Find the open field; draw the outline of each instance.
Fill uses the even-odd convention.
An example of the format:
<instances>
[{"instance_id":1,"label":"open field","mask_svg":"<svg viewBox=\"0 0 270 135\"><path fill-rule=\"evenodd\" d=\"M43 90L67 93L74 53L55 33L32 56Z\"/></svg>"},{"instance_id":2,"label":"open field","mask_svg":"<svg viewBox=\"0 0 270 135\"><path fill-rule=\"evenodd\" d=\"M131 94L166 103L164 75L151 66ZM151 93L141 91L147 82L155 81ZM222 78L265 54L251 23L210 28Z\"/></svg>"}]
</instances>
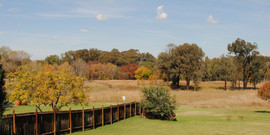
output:
<instances>
[{"instance_id":1,"label":"open field","mask_svg":"<svg viewBox=\"0 0 270 135\"><path fill-rule=\"evenodd\" d=\"M270 103L261 99L257 97L257 90L250 89L248 90L228 90L226 91L222 89L224 86L224 82L218 81L213 82L201 82L200 86L200 90L196 91L190 90L171 90L171 94L176 98L177 103L177 107L200 108L215 108L238 109L243 109L247 110L254 109L270 109ZM92 108L92 106L99 107L102 105L106 106L112 104L122 103L122 96L126 96L126 102L136 101L140 101L142 97L141 90L144 87L149 85L138 85L136 80L97 80L93 81L87 81L84 86L87 92L88 97L86 101L90 103L84 108ZM15 109L17 113L31 112L35 111L35 107L30 105L20 106L9 108L5 111L5 114L8 114L12 113L12 110ZM63 110L67 110L70 106L73 109L80 109L83 107L80 105L71 105L67 107L63 107L62 111ZM157 84L164 86L169 88L167 83L158 80ZM42 110L45 111L51 111L51 107L44 107L43 105ZM180 85L185 85L185 82L181 82ZM148 82L145 80L145 84Z\"/></svg>"},{"instance_id":2,"label":"open field","mask_svg":"<svg viewBox=\"0 0 270 135\"><path fill-rule=\"evenodd\" d=\"M75 135L79 135L83 134L88 135L92 134L97 135L139 135L137 134L146 135L163 135L167 134L172 135L228 135L268 135L270 131L269 127L270 125L270 111L254 110L237 110L229 109L207 108L178 108L176 111L178 121L168 121L152 120L141 118L139 116L120 121L112 125L108 125L92 130L87 130L85 133L79 132L72 133Z\"/></svg>"},{"instance_id":3,"label":"open field","mask_svg":"<svg viewBox=\"0 0 270 135\"><path fill-rule=\"evenodd\" d=\"M250 109L254 108L262 109L266 109L270 108L270 103L261 99L257 97L257 90L250 89L246 90L226 90L228 91L223 90L224 82L220 81L216 81L214 82L201 82L200 86L200 90L196 91L190 90L171 90L172 95L175 96L177 103L177 107L190 107L195 108L193 107L200 108L221 108L242 109ZM116 103L122 101L122 96L127 96L126 101L137 101L141 100L142 96L141 91L142 88L149 85L137 85L137 81L133 80L124 81L122 80L106 80L104 81L92 81L86 82L85 87L92 89L88 93L90 103L97 102L109 102ZM167 83L159 80L158 84L169 88ZM185 82L181 82L180 85L185 85ZM227 84L230 86L230 83Z\"/></svg>"}]
</instances>

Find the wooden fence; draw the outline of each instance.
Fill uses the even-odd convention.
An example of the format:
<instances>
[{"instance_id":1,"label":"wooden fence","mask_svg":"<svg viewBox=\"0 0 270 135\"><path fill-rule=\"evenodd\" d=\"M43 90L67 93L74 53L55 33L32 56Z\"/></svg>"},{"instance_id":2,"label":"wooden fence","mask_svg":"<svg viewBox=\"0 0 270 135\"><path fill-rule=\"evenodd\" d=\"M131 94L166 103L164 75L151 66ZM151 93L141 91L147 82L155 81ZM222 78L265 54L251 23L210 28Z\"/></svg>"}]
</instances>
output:
<instances>
[{"instance_id":1,"label":"wooden fence","mask_svg":"<svg viewBox=\"0 0 270 135\"><path fill-rule=\"evenodd\" d=\"M1 132L0 131L1 135L37 135L41 134L44 135L65 133L71 133L75 130L80 130L84 131L86 128L95 129L96 127L103 126L107 124L111 124L127 118L142 114L142 109L136 101L135 102L113 105L108 107L96 108L91 109L73 110L69 109L69 111L49 112L39 112L19 114L15 114L15 111L13 111L13 114L3 116L2 123L0 128Z\"/></svg>"}]
</instances>

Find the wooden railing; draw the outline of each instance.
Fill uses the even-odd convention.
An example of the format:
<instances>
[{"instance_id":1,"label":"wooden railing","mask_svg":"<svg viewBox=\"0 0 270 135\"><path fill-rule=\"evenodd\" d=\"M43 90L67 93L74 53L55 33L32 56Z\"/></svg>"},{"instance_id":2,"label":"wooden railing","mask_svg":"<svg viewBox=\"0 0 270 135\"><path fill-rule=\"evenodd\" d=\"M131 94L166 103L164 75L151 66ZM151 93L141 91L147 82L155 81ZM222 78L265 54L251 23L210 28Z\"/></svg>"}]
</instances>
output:
<instances>
[{"instance_id":1,"label":"wooden railing","mask_svg":"<svg viewBox=\"0 0 270 135\"><path fill-rule=\"evenodd\" d=\"M8 115L4 115L2 119L2 123L0 129L0 135L35 135L44 134L42 135L57 134L67 132L71 133L75 130L80 130L84 131L86 128L95 129L96 127L103 126L107 124L112 124L121 120L138 115L142 115L142 109L137 102L132 102L128 103L113 105L106 107L87 109L82 108L82 110L73 110L69 109L68 111L50 112L35 112L31 113L15 114L15 111L13 111L13 114Z\"/></svg>"}]
</instances>

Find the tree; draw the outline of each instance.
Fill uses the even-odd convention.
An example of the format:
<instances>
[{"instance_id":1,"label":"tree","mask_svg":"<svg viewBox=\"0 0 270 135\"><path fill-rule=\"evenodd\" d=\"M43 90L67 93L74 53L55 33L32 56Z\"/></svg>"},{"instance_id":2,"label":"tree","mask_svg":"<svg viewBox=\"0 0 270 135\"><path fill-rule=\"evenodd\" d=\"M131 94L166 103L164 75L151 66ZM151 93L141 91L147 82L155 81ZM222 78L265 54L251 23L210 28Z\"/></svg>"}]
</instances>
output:
<instances>
[{"instance_id":1,"label":"tree","mask_svg":"<svg viewBox=\"0 0 270 135\"><path fill-rule=\"evenodd\" d=\"M141 66L138 68L137 69L135 72L135 77L138 81L138 84L140 79L143 83L143 79L149 79L149 77L150 77L152 73L151 72L147 67Z\"/></svg>"},{"instance_id":2,"label":"tree","mask_svg":"<svg viewBox=\"0 0 270 135\"><path fill-rule=\"evenodd\" d=\"M96 63L98 64L90 64L89 67L89 75L90 79L92 79L97 80L95 79L101 80L105 80L112 79L116 78L117 72L117 66L113 64L109 63L104 64L100 63Z\"/></svg>"},{"instance_id":3,"label":"tree","mask_svg":"<svg viewBox=\"0 0 270 135\"><path fill-rule=\"evenodd\" d=\"M213 74L211 72L212 67L210 66L212 66L212 62L209 58L209 57L206 56L203 62L202 63L201 67L202 75L202 81L211 81L213 78Z\"/></svg>"},{"instance_id":4,"label":"tree","mask_svg":"<svg viewBox=\"0 0 270 135\"><path fill-rule=\"evenodd\" d=\"M194 73L196 71L200 69L201 62L204 55L204 53L201 48L200 48L195 44L190 44L186 43L184 44L179 46L175 48L174 52L173 53L173 57L175 57L181 63L180 66L181 73L182 73L186 80L187 85L187 89L189 89L190 84L190 80L191 80Z\"/></svg>"},{"instance_id":5,"label":"tree","mask_svg":"<svg viewBox=\"0 0 270 135\"><path fill-rule=\"evenodd\" d=\"M269 100L270 98L270 83L265 83L260 89L259 91L258 89L258 96L263 99L265 100Z\"/></svg>"},{"instance_id":6,"label":"tree","mask_svg":"<svg viewBox=\"0 0 270 135\"><path fill-rule=\"evenodd\" d=\"M168 46L169 48L167 52L165 52L161 53L158 57L159 61L158 60L159 66L159 67L163 72L167 73L168 77L172 80L172 87L179 87L180 75L181 74L185 77L187 84L187 89L189 89L190 84L190 80L193 78L195 71L200 70L202 59L204 55L204 53L201 48L200 48L195 44L191 44L185 43L185 44L177 46L173 44L169 44Z\"/></svg>"},{"instance_id":7,"label":"tree","mask_svg":"<svg viewBox=\"0 0 270 135\"><path fill-rule=\"evenodd\" d=\"M4 71L8 73L11 72L15 72L18 66L20 66L28 63L32 60L30 60L30 55L27 53L23 51L14 51L9 48L9 47L4 46L0 48L0 57L1 61L0 61L4 70L6 70Z\"/></svg>"},{"instance_id":8,"label":"tree","mask_svg":"<svg viewBox=\"0 0 270 135\"><path fill-rule=\"evenodd\" d=\"M77 59L71 63L71 65L73 69L73 70L77 76L86 77L89 73L87 71L87 64L83 59L79 58Z\"/></svg>"},{"instance_id":9,"label":"tree","mask_svg":"<svg viewBox=\"0 0 270 135\"><path fill-rule=\"evenodd\" d=\"M252 61L252 60L260 53L256 51L257 47L257 44L255 43L253 44L249 42L246 42L246 41L239 38L232 43L233 44L228 44L228 48L229 54L234 54L238 62L239 66L240 68L241 66L242 78L243 84L243 88L245 89L247 88L247 84L249 80L249 79L252 75L252 73L249 69L248 67L249 67Z\"/></svg>"},{"instance_id":10,"label":"tree","mask_svg":"<svg viewBox=\"0 0 270 135\"><path fill-rule=\"evenodd\" d=\"M125 73L129 74L128 75L128 79L134 79L135 77L134 76L135 72L139 66L139 65L136 64L136 63L132 63L127 65L122 65L120 68L120 72Z\"/></svg>"},{"instance_id":11,"label":"tree","mask_svg":"<svg viewBox=\"0 0 270 135\"><path fill-rule=\"evenodd\" d=\"M59 56L57 55L51 55L47 57L46 56L45 61L46 63L52 65L56 64L59 65L61 64L61 60Z\"/></svg>"},{"instance_id":12,"label":"tree","mask_svg":"<svg viewBox=\"0 0 270 135\"><path fill-rule=\"evenodd\" d=\"M267 63L266 57L262 56L258 56L256 57L252 60L250 65L249 68L249 69L252 73L251 77L249 79L252 84L253 84L254 88L255 89L256 89L256 85L264 80L266 76L267 72L267 67L266 63Z\"/></svg>"},{"instance_id":13,"label":"tree","mask_svg":"<svg viewBox=\"0 0 270 135\"><path fill-rule=\"evenodd\" d=\"M69 64L73 62L75 59L75 52L71 50L67 52L61 54L61 58L63 63L66 62L70 63Z\"/></svg>"},{"instance_id":14,"label":"tree","mask_svg":"<svg viewBox=\"0 0 270 135\"><path fill-rule=\"evenodd\" d=\"M227 81L231 80L232 76L233 75L235 70L234 69L236 68L234 62L232 61L234 60L224 56L222 56L219 58L213 59L213 64L215 71L215 75L216 75L218 79L223 80L225 82L224 89L227 90Z\"/></svg>"},{"instance_id":15,"label":"tree","mask_svg":"<svg viewBox=\"0 0 270 135\"><path fill-rule=\"evenodd\" d=\"M73 73L71 67L66 63L63 64L58 66L45 65L41 71L36 71L30 67L24 66L19 67L15 73L9 73L9 77L11 81L7 83L7 87L13 90L10 96L10 101L19 100L26 100L37 107L41 111L40 105L50 106L57 111L61 109L62 107L67 105L71 103L83 103L85 99L85 94L83 90L83 78L77 76Z\"/></svg>"},{"instance_id":16,"label":"tree","mask_svg":"<svg viewBox=\"0 0 270 135\"><path fill-rule=\"evenodd\" d=\"M144 115L149 118L155 119L170 120L176 120L175 118L175 114L174 112L176 103L175 98L171 97L169 90L165 88L158 86L152 86L150 87L145 87L142 92L143 94L144 99L141 102L142 107L145 108L146 112Z\"/></svg>"},{"instance_id":17,"label":"tree","mask_svg":"<svg viewBox=\"0 0 270 135\"><path fill-rule=\"evenodd\" d=\"M4 102L6 99L6 94L4 86L5 84L4 77L5 79L5 72L2 67L2 65L0 65L0 119L2 118L2 115L4 111ZM0 121L0 125L1 125L1 121Z\"/></svg>"}]
</instances>

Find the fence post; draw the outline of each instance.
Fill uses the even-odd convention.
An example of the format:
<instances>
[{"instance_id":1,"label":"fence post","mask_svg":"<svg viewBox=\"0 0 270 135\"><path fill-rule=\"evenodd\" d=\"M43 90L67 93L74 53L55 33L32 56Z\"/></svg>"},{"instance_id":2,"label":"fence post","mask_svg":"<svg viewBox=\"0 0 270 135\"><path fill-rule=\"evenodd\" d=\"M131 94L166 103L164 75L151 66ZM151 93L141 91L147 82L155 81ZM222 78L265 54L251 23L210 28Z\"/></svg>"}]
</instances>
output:
<instances>
[{"instance_id":1,"label":"fence post","mask_svg":"<svg viewBox=\"0 0 270 135\"><path fill-rule=\"evenodd\" d=\"M126 117L126 104L124 102L124 120Z\"/></svg>"},{"instance_id":2,"label":"fence post","mask_svg":"<svg viewBox=\"0 0 270 135\"><path fill-rule=\"evenodd\" d=\"M102 128L104 125L104 108L102 104Z\"/></svg>"},{"instance_id":3,"label":"fence post","mask_svg":"<svg viewBox=\"0 0 270 135\"><path fill-rule=\"evenodd\" d=\"M110 105L110 123L111 125L113 120L112 111L112 105Z\"/></svg>"},{"instance_id":4,"label":"fence post","mask_svg":"<svg viewBox=\"0 0 270 135\"><path fill-rule=\"evenodd\" d=\"M16 133L16 129L15 116L15 108L13 111L13 134L15 135Z\"/></svg>"},{"instance_id":5,"label":"fence post","mask_svg":"<svg viewBox=\"0 0 270 135\"><path fill-rule=\"evenodd\" d=\"M55 107L53 108L54 118L54 135L56 135L56 114Z\"/></svg>"},{"instance_id":6,"label":"fence post","mask_svg":"<svg viewBox=\"0 0 270 135\"><path fill-rule=\"evenodd\" d=\"M82 107L82 132L84 132L84 126L85 128L84 123L84 107Z\"/></svg>"},{"instance_id":7,"label":"fence post","mask_svg":"<svg viewBox=\"0 0 270 135\"><path fill-rule=\"evenodd\" d=\"M72 121L71 108L69 108L69 113L70 125L70 135L72 132Z\"/></svg>"},{"instance_id":8,"label":"fence post","mask_svg":"<svg viewBox=\"0 0 270 135\"><path fill-rule=\"evenodd\" d=\"M119 105L118 103L117 105L117 109L118 119L118 123L120 119L120 118Z\"/></svg>"},{"instance_id":9,"label":"fence post","mask_svg":"<svg viewBox=\"0 0 270 135\"><path fill-rule=\"evenodd\" d=\"M136 110L137 112L136 106L137 108L136 99L135 102L135 117L137 113Z\"/></svg>"},{"instance_id":10,"label":"fence post","mask_svg":"<svg viewBox=\"0 0 270 135\"><path fill-rule=\"evenodd\" d=\"M132 117L132 103L130 101L130 117Z\"/></svg>"},{"instance_id":11,"label":"fence post","mask_svg":"<svg viewBox=\"0 0 270 135\"><path fill-rule=\"evenodd\" d=\"M139 107L139 114L141 117L141 104Z\"/></svg>"},{"instance_id":12,"label":"fence post","mask_svg":"<svg viewBox=\"0 0 270 135\"><path fill-rule=\"evenodd\" d=\"M36 135L38 135L38 113L36 108L36 126L35 124L36 128Z\"/></svg>"},{"instance_id":13,"label":"fence post","mask_svg":"<svg viewBox=\"0 0 270 135\"><path fill-rule=\"evenodd\" d=\"M92 117L93 125L93 129L95 129L95 118L94 105L92 110L93 114Z\"/></svg>"}]
</instances>

